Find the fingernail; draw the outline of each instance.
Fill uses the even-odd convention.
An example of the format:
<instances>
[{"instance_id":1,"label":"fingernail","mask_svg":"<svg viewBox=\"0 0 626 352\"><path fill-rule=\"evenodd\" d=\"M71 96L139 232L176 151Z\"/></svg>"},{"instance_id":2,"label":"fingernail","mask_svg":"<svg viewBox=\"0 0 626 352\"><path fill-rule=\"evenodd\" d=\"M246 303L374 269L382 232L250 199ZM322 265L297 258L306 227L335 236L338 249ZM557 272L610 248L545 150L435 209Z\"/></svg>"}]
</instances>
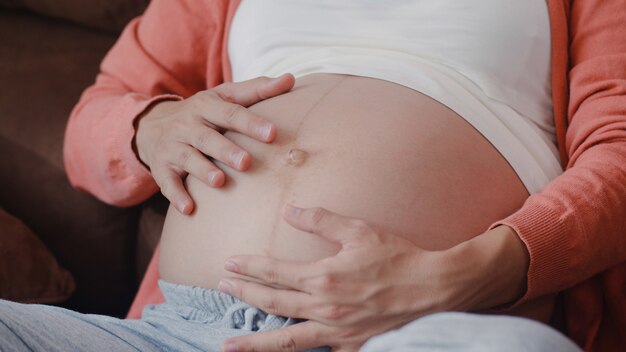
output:
<instances>
[{"instance_id":1,"label":"fingernail","mask_svg":"<svg viewBox=\"0 0 626 352\"><path fill-rule=\"evenodd\" d=\"M289 204L288 203L285 207L286 211L286 215L290 217L295 217L299 216L302 210L302 209Z\"/></svg>"},{"instance_id":2,"label":"fingernail","mask_svg":"<svg viewBox=\"0 0 626 352\"><path fill-rule=\"evenodd\" d=\"M245 153L241 151L240 151L232 154L231 159L234 165L239 168L241 165L242 164Z\"/></svg>"},{"instance_id":3,"label":"fingernail","mask_svg":"<svg viewBox=\"0 0 626 352\"><path fill-rule=\"evenodd\" d=\"M258 132L260 137L264 139L268 139L270 136L272 125L267 123L265 123L258 127Z\"/></svg>"},{"instance_id":4,"label":"fingernail","mask_svg":"<svg viewBox=\"0 0 626 352\"><path fill-rule=\"evenodd\" d=\"M231 294L232 290L232 284L227 280L222 279L218 284L217 289L222 292L227 294Z\"/></svg>"},{"instance_id":5,"label":"fingernail","mask_svg":"<svg viewBox=\"0 0 626 352\"><path fill-rule=\"evenodd\" d=\"M179 201L177 207L181 213L186 214L189 206L187 202L185 201Z\"/></svg>"},{"instance_id":6,"label":"fingernail","mask_svg":"<svg viewBox=\"0 0 626 352\"><path fill-rule=\"evenodd\" d=\"M233 342L228 342L223 346L225 347L224 350L226 352L237 352L238 350L237 344Z\"/></svg>"},{"instance_id":7,"label":"fingernail","mask_svg":"<svg viewBox=\"0 0 626 352\"><path fill-rule=\"evenodd\" d=\"M238 268L237 264L233 261L231 260L227 260L224 265L224 268L228 271L233 272L237 272Z\"/></svg>"},{"instance_id":8,"label":"fingernail","mask_svg":"<svg viewBox=\"0 0 626 352\"><path fill-rule=\"evenodd\" d=\"M208 175L209 180L209 184L211 185L215 185L216 181L217 176L218 178L219 172L215 171L211 171L213 172L209 172L209 177Z\"/></svg>"}]
</instances>

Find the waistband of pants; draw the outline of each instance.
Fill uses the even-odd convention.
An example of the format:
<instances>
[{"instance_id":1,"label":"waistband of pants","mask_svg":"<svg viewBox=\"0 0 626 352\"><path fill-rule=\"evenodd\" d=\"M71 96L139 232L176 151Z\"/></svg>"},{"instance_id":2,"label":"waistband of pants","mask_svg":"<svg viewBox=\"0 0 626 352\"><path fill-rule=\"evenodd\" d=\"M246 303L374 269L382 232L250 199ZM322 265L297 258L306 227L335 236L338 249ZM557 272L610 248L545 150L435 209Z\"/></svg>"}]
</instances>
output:
<instances>
[{"instance_id":1,"label":"waistband of pants","mask_svg":"<svg viewBox=\"0 0 626 352\"><path fill-rule=\"evenodd\" d=\"M163 294L166 303L178 306L185 306L190 307L218 315L224 315L228 311L230 307L242 301L232 296L216 290L202 287L177 284L172 283L159 279L158 284Z\"/></svg>"}]
</instances>

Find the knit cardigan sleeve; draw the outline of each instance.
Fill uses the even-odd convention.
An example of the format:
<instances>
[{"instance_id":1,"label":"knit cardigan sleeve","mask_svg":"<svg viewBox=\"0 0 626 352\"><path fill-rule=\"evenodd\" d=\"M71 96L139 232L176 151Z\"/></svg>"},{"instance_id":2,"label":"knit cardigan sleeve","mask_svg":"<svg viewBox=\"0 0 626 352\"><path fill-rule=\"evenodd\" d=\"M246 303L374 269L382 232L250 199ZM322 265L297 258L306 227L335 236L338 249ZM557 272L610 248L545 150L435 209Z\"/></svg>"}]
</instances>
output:
<instances>
[{"instance_id":1,"label":"knit cardigan sleeve","mask_svg":"<svg viewBox=\"0 0 626 352\"><path fill-rule=\"evenodd\" d=\"M519 302L571 287L617 264L626 260L626 8L622 0L573 0L571 4L569 20L569 88L568 125L565 145L569 161L565 172L550 183L539 193L530 196L519 211L493 225L506 224L514 229L527 246L530 256L526 293Z\"/></svg>"},{"instance_id":2,"label":"knit cardigan sleeve","mask_svg":"<svg viewBox=\"0 0 626 352\"><path fill-rule=\"evenodd\" d=\"M133 126L135 118L154 102L163 99L181 99L221 82L223 78L219 69L207 76L207 67L220 67L224 20L228 1L168 0L153 0L143 15L129 23L118 40L101 63L101 71L94 84L85 91L71 114L66 131L64 147L64 161L69 180L74 187L92 194L101 200L112 205L127 206L139 203L155 193L158 188L145 166L139 161L132 148L135 131Z\"/></svg>"}]
</instances>

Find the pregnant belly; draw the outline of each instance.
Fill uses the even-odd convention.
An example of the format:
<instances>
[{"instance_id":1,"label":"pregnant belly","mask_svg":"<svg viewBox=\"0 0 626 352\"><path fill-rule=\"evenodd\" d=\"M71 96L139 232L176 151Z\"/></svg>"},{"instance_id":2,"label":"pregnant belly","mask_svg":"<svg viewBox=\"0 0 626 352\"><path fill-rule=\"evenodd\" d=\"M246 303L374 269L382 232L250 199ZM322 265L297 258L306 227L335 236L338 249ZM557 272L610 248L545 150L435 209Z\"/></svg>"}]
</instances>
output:
<instances>
[{"instance_id":1,"label":"pregnant belly","mask_svg":"<svg viewBox=\"0 0 626 352\"><path fill-rule=\"evenodd\" d=\"M229 275L223 269L224 259L237 254L256 254L297 261L310 261L333 255L337 250L336 245L290 227L281 217L280 210L286 202L302 207L321 206L343 215L361 218L405 238L426 249L438 250L453 246L483 232L493 222L510 214L519 208L528 195L523 185L505 159L468 123L443 105L411 89L381 80L344 75L316 74L298 79L292 92L255 104L250 110L273 121L277 128L277 138L272 144L264 144L237 133L228 132L226 136L248 151L254 160L247 172L237 172L221 164L227 179L225 186L219 189L210 188L194 178L187 178L188 190L197 203L195 213L184 217L170 207L161 240L160 272L163 279L177 283L215 288L220 278Z\"/></svg>"}]
</instances>

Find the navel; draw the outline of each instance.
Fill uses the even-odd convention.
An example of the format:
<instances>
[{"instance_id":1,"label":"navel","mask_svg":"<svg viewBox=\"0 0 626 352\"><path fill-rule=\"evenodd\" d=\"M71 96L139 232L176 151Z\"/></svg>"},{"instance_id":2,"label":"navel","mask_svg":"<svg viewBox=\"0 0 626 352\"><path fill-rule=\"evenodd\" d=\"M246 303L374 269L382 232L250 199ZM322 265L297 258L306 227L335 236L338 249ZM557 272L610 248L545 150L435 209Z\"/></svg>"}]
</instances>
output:
<instances>
[{"instance_id":1,"label":"navel","mask_svg":"<svg viewBox=\"0 0 626 352\"><path fill-rule=\"evenodd\" d=\"M287 156L287 164L291 166L298 166L302 165L305 161L308 155L308 153L302 150L293 148L295 149L289 149Z\"/></svg>"}]
</instances>

